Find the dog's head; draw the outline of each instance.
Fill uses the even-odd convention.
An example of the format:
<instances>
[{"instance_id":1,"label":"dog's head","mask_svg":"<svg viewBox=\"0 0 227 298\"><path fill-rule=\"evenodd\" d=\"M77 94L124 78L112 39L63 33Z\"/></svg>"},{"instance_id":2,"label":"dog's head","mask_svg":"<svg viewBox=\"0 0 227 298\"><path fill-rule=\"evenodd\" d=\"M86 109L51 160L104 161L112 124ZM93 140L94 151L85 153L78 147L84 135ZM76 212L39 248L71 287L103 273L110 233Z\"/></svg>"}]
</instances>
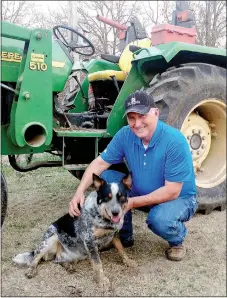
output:
<instances>
[{"instance_id":1,"label":"dog's head","mask_svg":"<svg viewBox=\"0 0 227 298\"><path fill-rule=\"evenodd\" d=\"M124 214L125 214L128 201L128 192L132 185L132 178L130 174L126 175L119 183L108 183L104 180L95 174L93 174L93 183L96 189L97 193L97 203L99 207L101 215L105 218L109 220L114 223L123 223Z\"/></svg>"}]
</instances>

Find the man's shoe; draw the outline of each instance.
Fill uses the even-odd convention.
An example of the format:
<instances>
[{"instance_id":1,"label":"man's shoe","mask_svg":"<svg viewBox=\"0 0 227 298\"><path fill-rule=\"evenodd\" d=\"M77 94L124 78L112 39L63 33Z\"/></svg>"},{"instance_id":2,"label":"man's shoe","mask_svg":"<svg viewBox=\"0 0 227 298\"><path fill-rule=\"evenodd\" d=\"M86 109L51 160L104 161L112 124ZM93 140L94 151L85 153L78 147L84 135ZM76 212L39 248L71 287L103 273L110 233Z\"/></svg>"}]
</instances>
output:
<instances>
[{"instance_id":1,"label":"man's shoe","mask_svg":"<svg viewBox=\"0 0 227 298\"><path fill-rule=\"evenodd\" d=\"M169 247L165 252L166 256L169 260L177 261L181 261L185 256L186 254L186 250L185 246L181 244L181 245Z\"/></svg>"}]
</instances>

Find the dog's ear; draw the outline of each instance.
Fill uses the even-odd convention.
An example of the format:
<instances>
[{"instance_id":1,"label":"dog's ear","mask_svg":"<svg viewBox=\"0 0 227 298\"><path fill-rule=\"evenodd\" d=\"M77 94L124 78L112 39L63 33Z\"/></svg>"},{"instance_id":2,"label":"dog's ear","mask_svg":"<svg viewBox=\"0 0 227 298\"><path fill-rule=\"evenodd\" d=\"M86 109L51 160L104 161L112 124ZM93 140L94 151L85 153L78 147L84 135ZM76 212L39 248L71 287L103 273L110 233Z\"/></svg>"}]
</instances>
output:
<instances>
[{"instance_id":1,"label":"dog's ear","mask_svg":"<svg viewBox=\"0 0 227 298\"><path fill-rule=\"evenodd\" d=\"M131 189L132 185L132 177L131 173L128 173L127 175L123 177L122 182L126 187L126 188Z\"/></svg>"},{"instance_id":2,"label":"dog's ear","mask_svg":"<svg viewBox=\"0 0 227 298\"><path fill-rule=\"evenodd\" d=\"M99 190L99 188L106 182L104 180L94 173L93 174L93 183L97 191Z\"/></svg>"}]
</instances>

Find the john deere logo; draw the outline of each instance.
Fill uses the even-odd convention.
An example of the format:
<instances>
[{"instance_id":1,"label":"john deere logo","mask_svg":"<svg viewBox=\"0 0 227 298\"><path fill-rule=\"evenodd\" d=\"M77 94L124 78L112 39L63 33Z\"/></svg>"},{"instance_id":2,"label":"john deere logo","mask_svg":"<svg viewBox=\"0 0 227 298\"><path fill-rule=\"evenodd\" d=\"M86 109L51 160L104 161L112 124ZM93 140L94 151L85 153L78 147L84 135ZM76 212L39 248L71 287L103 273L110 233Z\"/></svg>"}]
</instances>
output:
<instances>
[{"instance_id":1,"label":"john deere logo","mask_svg":"<svg viewBox=\"0 0 227 298\"><path fill-rule=\"evenodd\" d=\"M2 51L1 54L1 60L3 61L16 62L20 63L22 59L22 56L21 55L17 53L11 52Z\"/></svg>"}]
</instances>

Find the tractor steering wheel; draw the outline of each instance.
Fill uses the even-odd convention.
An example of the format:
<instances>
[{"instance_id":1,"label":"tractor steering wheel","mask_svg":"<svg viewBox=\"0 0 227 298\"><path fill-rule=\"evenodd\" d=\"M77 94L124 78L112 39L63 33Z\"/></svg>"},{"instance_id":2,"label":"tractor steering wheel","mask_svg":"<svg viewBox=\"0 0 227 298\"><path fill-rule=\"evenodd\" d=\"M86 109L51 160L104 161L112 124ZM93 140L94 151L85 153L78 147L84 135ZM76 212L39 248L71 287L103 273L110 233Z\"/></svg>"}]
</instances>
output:
<instances>
[{"instance_id":1,"label":"tractor steering wheel","mask_svg":"<svg viewBox=\"0 0 227 298\"><path fill-rule=\"evenodd\" d=\"M94 54L95 53L95 49L94 46L84 35L70 27L63 25L58 25L53 28L53 32L55 37L61 41L65 46L69 48L73 51L79 54L86 56L90 56ZM73 34L74 34L82 38L83 44L79 44L74 40L73 39ZM91 49L91 53L81 52L77 50L79 48L89 48ZM67 41L65 36L64 35L68 34L68 30L70 33L71 37L71 41L69 42ZM59 30L60 28L64 30ZM85 41L85 45L84 43Z\"/></svg>"}]
</instances>

